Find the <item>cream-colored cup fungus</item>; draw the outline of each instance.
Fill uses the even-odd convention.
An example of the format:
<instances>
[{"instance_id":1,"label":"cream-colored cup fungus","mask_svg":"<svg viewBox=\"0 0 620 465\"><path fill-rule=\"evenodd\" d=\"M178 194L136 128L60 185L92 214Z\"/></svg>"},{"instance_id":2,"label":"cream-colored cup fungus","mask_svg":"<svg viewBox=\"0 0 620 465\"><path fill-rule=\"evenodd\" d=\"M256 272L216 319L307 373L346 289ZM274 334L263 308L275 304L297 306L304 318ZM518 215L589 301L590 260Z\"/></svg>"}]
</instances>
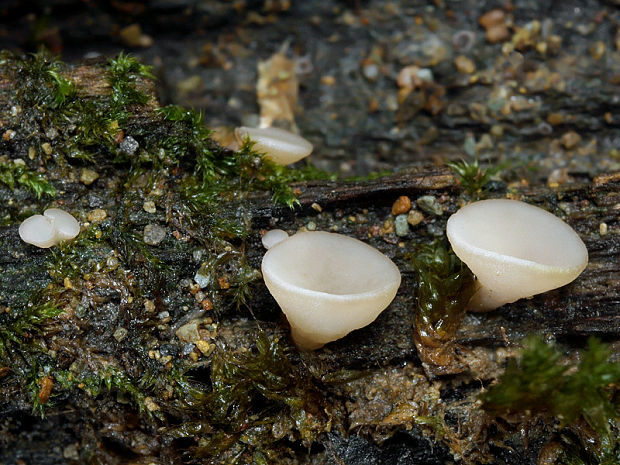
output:
<instances>
[{"instance_id":1,"label":"cream-colored cup fungus","mask_svg":"<svg viewBox=\"0 0 620 465\"><path fill-rule=\"evenodd\" d=\"M44 215L33 215L22 222L19 228L19 235L23 241L41 248L48 248L56 245L63 241L73 239L79 234L80 226L77 220L70 214L60 209L54 208L45 210Z\"/></svg>"},{"instance_id":2,"label":"cream-colored cup fungus","mask_svg":"<svg viewBox=\"0 0 620 465\"><path fill-rule=\"evenodd\" d=\"M327 343L341 338L350 332L370 324L393 300L400 285L401 279L399 270L390 259L372 247L358 240L343 235L318 231L298 233L272 246L265 255L262 262L262 273L267 287L287 317L291 327L291 335L296 345L303 350L315 350Z\"/></svg>"},{"instance_id":3,"label":"cream-colored cup fungus","mask_svg":"<svg viewBox=\"0 0 620 465\"><path fill-rule=\"evenodd\" d=\"M584 243L572 228L559 218L544 210L520 201L504 199L477 201L466 206L450 217L447 224L447 236L456 255L470 268L477 278L477 289L469 304L469 309L473 311L489 311L508 303L566 285L578 277L588 264L588 253Z\"/></svg>"},{"instance_id":4,"label":"cream-colored cup fungus","mask_svg":"<svg viewBox=\"0 0 620 465\"><path fill-rule=\"evenodd\" d=\"M262 128L239 127L234 131L240 145L247 136L254 142L253 149L259 152L264 153L267 158L281 165L286 165L294 163L309 155L313 149L312 144L304 138L291 132L276 127Z\"/></svg>"}]
</instances>

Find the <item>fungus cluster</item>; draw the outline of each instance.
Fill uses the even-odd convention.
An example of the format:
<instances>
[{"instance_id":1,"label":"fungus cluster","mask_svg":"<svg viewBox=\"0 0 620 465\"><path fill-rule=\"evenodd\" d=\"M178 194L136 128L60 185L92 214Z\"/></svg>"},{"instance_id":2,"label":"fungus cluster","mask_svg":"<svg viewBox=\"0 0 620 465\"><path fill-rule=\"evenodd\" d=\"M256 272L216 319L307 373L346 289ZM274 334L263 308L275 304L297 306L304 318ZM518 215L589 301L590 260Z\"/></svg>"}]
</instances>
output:
<instances>
[{"instance_id":1,"label":"fungus cluster","mask_svg":"<svg viewBox=\"0 0 620 465\"><path fill-rule=\"evenodd\" d=\"M300 232L288 238L283 231L269 231L262 240L269 249L262 260L262 272L266 286L285 314L290 324L292 337L296 345L302 350L314 350L372 322L393 300L400 285L401 277L399 270L389 258L370 246L358 240L343 235L325 232Z\"/></svg>"},{"instance_id":2,"label":"fungus cluster","mask_svg":"<svg viewBox=\"0 0 620 465\"><path fill-rule=\"evenodd\" d=\"M309 155L313 149L312 144L304 138L286 130L274 127L266 128L258 128L240 127L235 130L235 135L240 145L244 139L249 138L255 143L253 147L256 151L264 153L267 158L281 165L286 165L294 163Z\"/></svg>"},{"instance_id":3,"label":"fungus cluster","mask_svg":"<svg viewBox=\"0 0 620 465\"><path fill-rule=\"evenodd\" d=\"M48 248L56 245L61 242L75 238L79 234L80 226L77 220L70 214L60 209L52 208L45 210L44 215L33 215L22 222L19 228L19 235L23 241L41 248Z\"/></svg>"},{"instance_id":4,"label":"fungus cluster","mask_svg":"<svg viewBox=\"0 0 620 465\"><path fill-rule=\"evenodd\" d=\"M588 260L588 252L583 242L573 229L563 221L545 210L519 201L504 199L477 201L466 206L450 217L447 224L447 236L456 255L470 268L477 278L477 289L469 304L469 309L473 311L488 311L519 299L548 291L565 285L576 279L586 267Z\"/></svg>"}]
</instances>

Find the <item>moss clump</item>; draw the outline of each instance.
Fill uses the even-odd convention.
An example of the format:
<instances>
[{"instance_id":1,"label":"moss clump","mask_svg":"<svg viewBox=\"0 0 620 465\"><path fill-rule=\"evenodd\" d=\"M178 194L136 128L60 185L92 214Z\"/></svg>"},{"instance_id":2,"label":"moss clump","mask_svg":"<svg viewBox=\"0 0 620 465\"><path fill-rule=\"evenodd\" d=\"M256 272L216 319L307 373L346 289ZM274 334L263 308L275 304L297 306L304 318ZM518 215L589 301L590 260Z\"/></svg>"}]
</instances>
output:
<instances>
[{"instance_id":1,"label":"moss clump","mask_svg":"<svg viewBox=\"0 0 620 465\"><path fill-rule=\"evenodd\" d=\"M235 454L251 456L255 446L263 447L286 436L298 439L309 445L320 432L329 430L330 423L322 407L321 396L312 386L309 379L299 373L288 359L278 339L270 339L260 332L256 342L256 350L233 353L219 351L213 358L211 366L211 377L212 391L206 399L205 407L208 412L209 423L217 428L219 433L204 438L201 445L195 450L195 455L213 457L222 453L234 445L241 448Z\"/></svg>"},{"instance_id":2,"label":"moss clump","mask_svg":"<svg viewBox=\"0 0 620 465\"><path fill-rule=\"evenodd\" d=\"M42 373L42 360L50 358L45 354L45 350L36 343L36 339L46 333L46 326L50 325L53 319L63 311L50 301L36 304L31 303L19 309L9 309L0 315L0 367L9 367L12 373L19 379L20 383L28 394L33 408L33 412L43 416L44 408L50 393L51 385L44 386L42 382L48 377Z\"/></svg>"},{"instance_id":3,"label":"moss clump","mask_svg":"<svg viewBox=\"0 0 620 465\"><path fill-rule=\"evenodd\" d=\"M41 333L47 321L63 312L52 303L46 302L35 305L28 305L20 309L10 309L0 314L0 365L10 365L10 359L15 352L14 351L24 347L32 338Z\"/></svg>"},{"instance_id":4,"label":"moss clump","mask_svg":"<svg viewBox=\"0 0 620 465\"><path fill-rule=\"evenodd\" d=\"M416 271L417 297L415 316L415 330L414 335L417 349L421 359L425 362L442 367L447 371L453 370L451 365L455 364L453 339L464 315L466 306L474 292L474 275L442 241L437 241L431 244L424 245L419 249L413 262Z\"/></svg>"},{"instance_id":5,"label":"moss clump","mask_svg":"<svg viewBox=\"0 0 620 465\"><path fill-rule=\"evenodd\" d=\"M44 195L52 197L56 195L56 190L44 176L30 169L23 163L18 162L17 160L11 161L4 159L0 159L0 182L10 189L14 189L19 186L29 190L39 199Z\"/></svg>"},{"instance_id":6,"label":"moss clump","mask_svg":"<svg viewBox=\"0 0 620 465\"><path fill-rule=\"evenodd\" d=\"M464 191L471 197L475 199L482 199L486 197L488 193L488 186L492 177L500 171L500 168L495 168L489 167L483 168L476 157L471 163L464 160L446 163L446 165L454 171L458 175L460 184Z\"/></svg>"},{"instance_id":7,"label":"moss clump","mask_svg":"<svg viewBox=\"0 0 620 465\"><path fill-rule=\"evenodd\" d=\"M15 63L20 84L18 91L18 97L24 102L37 107L38 111L46 111L50 109L61 109L76 93L76 85L61 75L63 63L56 57L44 50ZM8 61L5 53L2 61Z\"/></svg>"},{"instance_id":8,"label":"moss clump","mask_svg":"<svg viewBox=\"0 0 620 465\"><path fill-rule=\"evenodd\" d=\"M214 143L210 138L210 132L204 125L202 115L195 111L173 105L159 109L167 120L178 124L173 132L160 142L163 150L175 160L194 159L194 177L186 183L188 197L203 203L213 203L214 199L224 193L233 190L239 193L255 190L268 190L272 192L274 202L292 207L298 203L296 196L289 184L310 179L325 179L327 174L311 167L299 170L289 168L274 163L252 149L253 143L247 139L237 151L229 150Z\"/></svg>"},{"instance_id":9,"label":"moss clump","mask_svg":"<svg viewBox=\"0 0 620 465\"><path fill-rule=\"evenodd\" d=\"M111 119L115 119L123 123L130 114L129 109L130 105L142 105L148 102L149 98L145 93L137 89L138 80L143 79L153 79L155 78L151 71L151 67L141 63L133 56L121 52L117 57L109 60L107 70L107 76L109 84L112 90L110 97L111 109L113 112Z\"/></svg>"},{"instance_id":10,"label":"moss clump","mask_svg":"<svg viewBox=\"0 0 620 465\"><path fill-rule=\"evenodd\" d=\"M556 464L617 464L620 459L620 399L617 392L620 381L620 363L609 362L610 349L595 338L590 338L586 349L582 352L580 361L575 370L564 362L561 353L555 345L546 343L537 337L530 337L524 341L521 359L511 361L497 384L492 386L480 396L485 410L496 416L512 417L516 416L541 417L550 420L559 420L560 435L566 447Z\"/></svg>"},{"instance_id":11,"label":"moss clump","mask_svg":"<svg viewBox=\"0 0 620 465\"><path fill-rule=\"evenodd\" d=\"M58 282L62 283L65 278L74 279L102 267L98 262L101 260L101 249L104 242L108 235L99 226L91 226L86 230L81 232L75 240L64 242L50 250L47 263L48 274Z\"/></svg>"}]
</instances>

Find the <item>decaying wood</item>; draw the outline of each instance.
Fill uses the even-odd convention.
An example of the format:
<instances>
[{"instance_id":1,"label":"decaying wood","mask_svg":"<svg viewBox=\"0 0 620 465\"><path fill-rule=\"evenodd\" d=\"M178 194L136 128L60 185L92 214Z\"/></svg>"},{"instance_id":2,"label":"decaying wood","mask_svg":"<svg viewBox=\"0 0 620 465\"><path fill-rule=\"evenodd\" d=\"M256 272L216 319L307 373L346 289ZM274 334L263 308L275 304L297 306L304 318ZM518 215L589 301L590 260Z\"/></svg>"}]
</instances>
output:
<instances>
[{"instance_id":1,"label":"decaying wood","mask_svg":"<svg viewBox=\"0 0 620 465\"><path fill-rule=\"evenodd\" d=\"M253 193L249 200L250 233L245 248L252 268L259 269L263 250L260 240L262 230L275 226L295 232L313 220L326 229L337 224L340 232L368 241L395 260L403 274L403 283L394 302L373 324L329 345L325 350L310 355L291 352L291 358L328 385L339 373L357 370L399 370L404 363L419 365L412 335L416 294L413 269L408 254L414 253L416 244L429 241L444 231L446 219L468 200L455 174L443 168L432 167L401 172L372 181L348 182L315 181L296 185L301 205L292 210L272 204L269 193ZM581 235L590 253L590 263L582 276L570 285L530 299L524 299L487 314L467 316L456 337L463 351L472 353L511 345L527 334L541 334L579 345L584 337L595 335L614 342L620 339L620 227L620 173L605 173L594 178L553 188L543 185L529 187L516 184L497 183L489 196L517 198L542 207L562 217ZM117 181L113 199L106 182L87 187L77 181L78 165L66 167L74 176L57 181L63 188L62 200L66 209L85 213L94 208L104 208L113 227L122 226L139 233L147 222L158 222L169 227L171 233L186 226L165 198L154 216L148 217L142 212L142 198L129 207L119 200L123 194L120 180L127 176L127 167L105 166L105 177ZM26 295L47 282L46 258L48 253L23 244L17 236L18 223L0 226L0 279L2 303L10 302L15 295ZM404 238L379 231L383 222L391 217L391 205L402 194L415 200L423 195L433 195L442 204L443 214L437 217L430 214ZM251 304L261 328L283 338L287 338L287 327L265 287L258 283ZM170 250L158 249L158 256L164 263L178 263L178 271L191 280L198 267L191 259L194 244L189 236ZM221 336L228 343L236 339L247 343L257 331L257 321L226 315L219 321ZM68 71L67 76L82 83L80 91L85 99L108 91L100 69L80 66ZM155 98L137 111L127 124L130 129L148 129L162 120L153 113L157 104ZM93 337L111 340L115 325L120 321L129 327L128 314L120 311L116 320L110 317L109 326L79 328L84 333L70 333L75 338ZM24 414L30 407L23 395L14 400L10 394L18 392L18 386L11 385L12 392L0 393L0 412ZM96 298L117 309L127 304L126 290L114 288L115 283L109 283ZM10 118L12 92L19 83L0 80L0 112L4 118ZM3 147L11 158L26 157L26 145L19 134L17 146L6 140ZM126 354L113 354L111 343L100 351L122 362ZM368 223L339 220L358 215ZM333 435L325 442L327 448L340 440ZM33 202L30 197L15 197L14 202ZM167 309L158 295L158 311ZM334 405L342 402L338 395L333 396ZM374 429L376 424L368 422L366 429ZM184 322L182 314L174 329ZM153 92L148 84L143 90ZM122 439L129 444L132 437Z\"/></svg>"},{"instance_id":2,"label":"decaying wood","mask_svg":"<svg viewBox=\"0 0 620 465\"><path fill-rule=\"evenodd\" d=\"M499 344L534 333L555 335L560 338L596 335L612 338L620 337L620 233L617 220L620 213L619 173L597 175L592 181L553 188L542 186L511 190L511 196L547 209L563 217L581 236L589 251L590 263L580 278L573 283L560 289L504 306L500 311L467 317L458 335L460 341L472 344L486 343ZM457 179L447 170L429 170L429 171L398 174L361 184L352 185L332 183L299 186L302 192L300 199L306 215L312 216L310 205L316 202L325 209L386 209L399 195L409 195L412 199L427 194L446 195L445 209L448 214L456 211L461 192ZM406 273L399 295L415 295L413 284ZM257 217L264 220L273 212L277 215L283 213L281 208L264 207L258 210ZM600 226L604 222L607 226L607 234L600 235Z\"/></svg>"}]
</instances>

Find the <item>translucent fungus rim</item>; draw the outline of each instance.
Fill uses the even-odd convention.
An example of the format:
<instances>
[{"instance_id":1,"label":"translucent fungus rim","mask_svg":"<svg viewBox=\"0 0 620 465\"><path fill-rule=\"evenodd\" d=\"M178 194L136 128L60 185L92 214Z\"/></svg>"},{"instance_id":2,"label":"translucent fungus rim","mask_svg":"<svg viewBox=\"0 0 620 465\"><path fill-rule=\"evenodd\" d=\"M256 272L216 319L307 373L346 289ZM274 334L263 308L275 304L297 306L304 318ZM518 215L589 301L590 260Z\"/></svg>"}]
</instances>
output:
<instances>
[{"instance_id":1,"label":"translucent fungus rim","mask_svg":"<svg viewBox=\"0 0 620 465\"><path fill-rule=\"evenodd\" d=\"M269 270L267 265L267 272L263 267L263 271L274 283L291 291L310 297L316 297L325 299L329 299L337 301L364 300L378 295L390 290L396 283L389 283L373 290L360 293L337 294L321 291L314 290L299 286L291 283L282 278L273 271ZM282 243L278 243L269 249L265 255L263 260L267 259L270 252L278 247ZM384 256L385 259L389 260L394 267L396 267L388 257ZM375 250L376 253L381 253ZM264 260L263 265L264 268Z\"/></svg>"}]
</instances>

